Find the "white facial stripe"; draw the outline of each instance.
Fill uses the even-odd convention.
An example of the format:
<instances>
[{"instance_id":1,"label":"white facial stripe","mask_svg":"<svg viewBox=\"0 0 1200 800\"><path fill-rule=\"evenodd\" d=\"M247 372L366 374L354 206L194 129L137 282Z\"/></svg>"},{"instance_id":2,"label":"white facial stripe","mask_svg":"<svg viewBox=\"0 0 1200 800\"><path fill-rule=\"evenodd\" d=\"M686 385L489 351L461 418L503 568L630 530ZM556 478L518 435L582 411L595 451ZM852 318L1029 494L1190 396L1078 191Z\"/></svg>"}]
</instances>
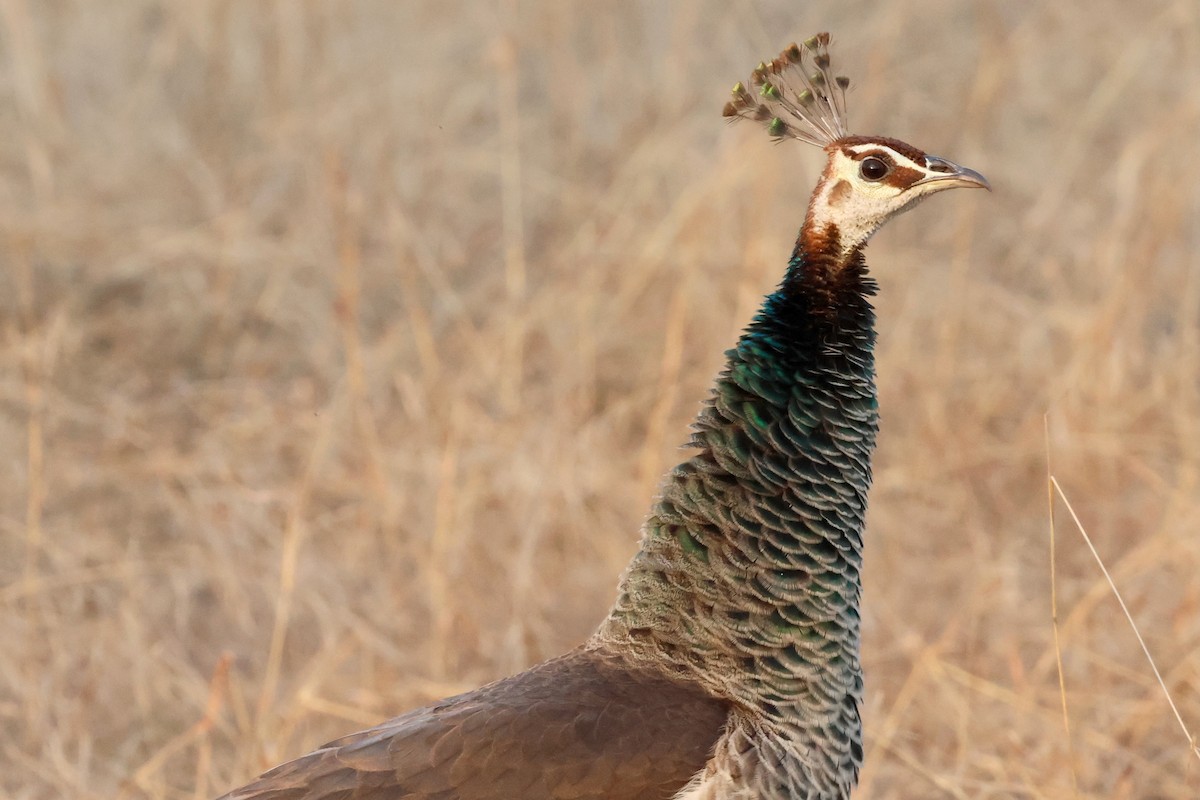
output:
<instances>
[{"instance_id":1,"label":"white facial stripe","mask_svg":"<svg viewBox=\"0 0 1200 800\"><path fill-rule=\"evenodd\" d=\"M885 145L877 143L864 143L850 146L845 149L856 155L861 155L872 152L884 151L891 157L897 166L906 166L923 171L927 170L924 166L915 162L911 159L889 147Z\"/></svg>"}]
</instances>

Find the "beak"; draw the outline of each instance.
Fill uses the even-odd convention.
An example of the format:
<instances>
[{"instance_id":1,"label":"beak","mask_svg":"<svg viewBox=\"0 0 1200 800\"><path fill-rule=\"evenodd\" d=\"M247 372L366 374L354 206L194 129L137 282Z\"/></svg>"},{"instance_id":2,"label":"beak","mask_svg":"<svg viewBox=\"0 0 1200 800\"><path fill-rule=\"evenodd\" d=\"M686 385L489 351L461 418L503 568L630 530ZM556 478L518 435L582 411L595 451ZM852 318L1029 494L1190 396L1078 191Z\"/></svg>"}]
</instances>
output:
<instances>
[{"instance_id":1,"label":"beak","mask_svg":"<svg viewBox=\"0 0 1200 800\"><path fill-rule=\"evenodd\" d=\"M929 172L927 176L916 182L916 186L938 183L943 183L937 188L981 188L991 190L990 184L984 176L974 170L964 167L942 158L926 155L926 167Z\"/></svg>"}]
</instances>

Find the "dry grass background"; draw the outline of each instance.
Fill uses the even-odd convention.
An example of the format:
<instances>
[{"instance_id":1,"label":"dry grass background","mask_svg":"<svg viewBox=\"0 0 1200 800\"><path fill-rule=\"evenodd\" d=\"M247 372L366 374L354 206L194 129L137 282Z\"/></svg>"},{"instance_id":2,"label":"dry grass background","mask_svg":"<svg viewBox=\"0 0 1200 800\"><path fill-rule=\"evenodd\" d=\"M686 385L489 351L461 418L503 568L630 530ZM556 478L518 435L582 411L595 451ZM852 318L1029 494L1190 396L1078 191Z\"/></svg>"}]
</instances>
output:
<instances>
[{"instance_id":1,"label":"dry grass background","mask_svg":"<svg viewBox=\"0 0 1200 800\"><path fill-rule=\"evenodd\" d=\"M828 28L857 87L850 100L855 130L895 135L985 172L997 191L939 197L886 229L869 250L880 283L882 436L871 508L865 615L868 751L859 798L1197 798L1200 771L1107 587L1060 509L1057 587L1072 748L1063 730L1050 615L1045 414L1053 466L1123 589L1191 729L1200 728L1200 13L1195 1L815 3L769 2L317 2L0 0L0 795L15 798L203 798L330 737L519 669L579 643L604 614L652 493L734 335L779 276L819 167L820 155L720 121L727 86L788 41Z\"/></svg>"}]
</instances>

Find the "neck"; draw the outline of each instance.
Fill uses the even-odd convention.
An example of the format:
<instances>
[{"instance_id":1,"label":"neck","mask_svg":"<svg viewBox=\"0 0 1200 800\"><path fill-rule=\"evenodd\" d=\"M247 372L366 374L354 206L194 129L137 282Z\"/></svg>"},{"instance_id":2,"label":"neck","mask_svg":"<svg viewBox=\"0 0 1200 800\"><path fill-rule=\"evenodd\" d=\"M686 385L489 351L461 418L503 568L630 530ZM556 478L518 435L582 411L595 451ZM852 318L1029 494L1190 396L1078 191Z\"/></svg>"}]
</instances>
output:
<instances>
[{"instance_id":1,"label":"neck","mask_svg":"<svg viewBox=\"0 0 1200 800\"><path fill-rule=\"evenodd\" d=\"M873 368L873 313L867 298L875 290L859 251L843 254L834 228L815 230L805 225L782 282L740 338L693 428L696 454L668 474L660 497L644 527L641 548L623 578L618 601L594 641L615 643L635 657L663 664L704 684L712 692L754 709L802 749L827 751L821 763L856 763L861 756L858 715L862 684L859 662L859 610L863 521L877 421ZM852 742L829 742L821 731L850 730Z\"/></svg>"},{"instance_id":2,"label":"neck","mask_svg":"<svg viewBox=\"0 0 1200 800\"><path fill-rule=\"evenodd\" d=\"M859 253L869 239L884 221L878 210L871 207L863 198L852 191L848 182L834 173L834 163L830 162L812 195L801 235L802 239L807 235L820 239L825 237L823 232L833 229L840 232L835 241L837 250L829 252L830 256L842 261L848 260Z\"/></svg>"}]
</instances>

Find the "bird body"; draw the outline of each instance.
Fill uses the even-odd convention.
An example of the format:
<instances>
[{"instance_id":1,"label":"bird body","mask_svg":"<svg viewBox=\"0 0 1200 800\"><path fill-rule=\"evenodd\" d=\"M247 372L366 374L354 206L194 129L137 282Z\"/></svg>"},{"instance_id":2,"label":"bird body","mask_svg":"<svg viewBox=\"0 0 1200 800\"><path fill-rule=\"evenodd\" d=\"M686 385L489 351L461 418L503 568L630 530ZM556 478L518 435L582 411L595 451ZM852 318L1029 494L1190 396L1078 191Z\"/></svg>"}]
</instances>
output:
<instances>
[{"instance_id":1,"label":"bird body","mask_svg":"<svg viewBox=\"0 0 1200 800\"><path fill-rule=\"evenodd\" d=\"M763 800L848 798L862 763L860 613L863 530L878 417L873 361L875 283L868 275L862 247L882 223L934 192L956 187L987 185L982 176L891 138L851 136L845 129L845 81L829 72L828 35L820 34L754 71L756 95L738 83L725 115L761 121L775 138L795 138L822 146L828 157L784 276L735 345L693 427L693 455L667 474L609 615L582 648L514 676L331 743L226 796L225 800L425 800Z\"/></svg>"}]
</instances>

